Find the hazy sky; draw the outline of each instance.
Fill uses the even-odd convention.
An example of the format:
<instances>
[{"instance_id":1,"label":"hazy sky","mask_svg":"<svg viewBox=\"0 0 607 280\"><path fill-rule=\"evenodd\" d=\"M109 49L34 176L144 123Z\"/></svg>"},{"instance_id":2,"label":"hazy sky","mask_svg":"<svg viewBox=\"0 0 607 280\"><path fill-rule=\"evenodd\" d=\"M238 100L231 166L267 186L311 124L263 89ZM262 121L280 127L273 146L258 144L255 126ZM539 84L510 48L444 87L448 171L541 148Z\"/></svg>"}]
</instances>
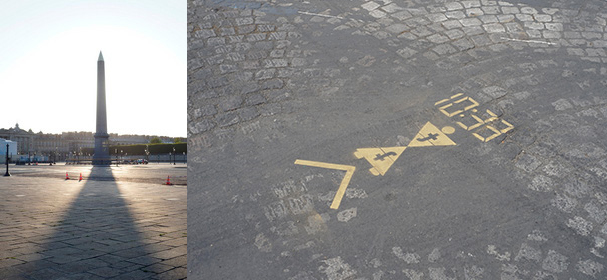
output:
<instances>
[{"instance_id":1,"label":"hazy sky","mask_svg":"<svg viewBox=\"0 0 607 280\"><path fill-rule=\"evenodd\" d=\"M77 0L32 1L24 0L14 1L0 0L0 128L13 127L18 121L20 128L47 133L59 133L63 131L94 131L96 127L96 74L99 51L103 52L106 75L106 95L109 133L161 135L175 137L186 136L187 109L186 64L186 1L180 0L99 0L95 1Z\"/></svg>"}]
</instances>

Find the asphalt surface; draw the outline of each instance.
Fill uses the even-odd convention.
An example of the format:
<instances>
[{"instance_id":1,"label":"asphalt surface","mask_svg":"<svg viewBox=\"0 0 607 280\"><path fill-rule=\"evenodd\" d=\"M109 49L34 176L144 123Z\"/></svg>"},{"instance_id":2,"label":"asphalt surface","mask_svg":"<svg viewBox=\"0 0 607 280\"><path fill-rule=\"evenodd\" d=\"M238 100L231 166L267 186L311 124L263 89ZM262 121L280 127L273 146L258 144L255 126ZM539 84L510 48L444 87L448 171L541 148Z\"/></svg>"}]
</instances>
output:
<instances>
[{"instance_id":1,"label":"asphalt surface","mask_svg":"<svg viewBox=\"0 0 607 280\"><path fill-rule=\"evenodd\" d=\"M189 115L188 214L188 277L197 279L607 279L605 240L607 236L607 133L603 126L607 115L606 1L361 1L287 1L275 2L221 1L188 1L188 111Z\"/></svg>"}]
</instances>

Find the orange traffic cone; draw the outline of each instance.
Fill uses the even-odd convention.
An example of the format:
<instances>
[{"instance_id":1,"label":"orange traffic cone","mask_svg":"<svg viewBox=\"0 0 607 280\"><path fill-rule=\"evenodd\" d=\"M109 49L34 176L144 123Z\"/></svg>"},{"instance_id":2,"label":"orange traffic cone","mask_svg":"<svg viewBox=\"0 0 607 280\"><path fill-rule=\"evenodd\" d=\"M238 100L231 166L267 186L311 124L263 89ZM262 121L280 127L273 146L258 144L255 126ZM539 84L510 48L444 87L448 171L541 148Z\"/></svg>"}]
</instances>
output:
<instances>
[{"instance_id":1,"label":"orange traffic cone","mask_svg":"<svg viewBox=\"0 0 607 280\"><path fill-rule=\"evenodd\" d=\"M69 172L66 172L66 176L65 180L69 180L70 179L68 173Z\"/></svg>"},{"instance_id":2,"label":"orange traffic cone","mask_svg":"<svg viewBox=\"0 0 607 280\"><path fill-rule=\"evenodd\" d=\"M82 173L80 173L79 182L83 180Z\"/></svg>"},{"instance_id":3,"label":"orange traffic cone","mask_svg":"<svg viewBox=\"0 0 607 280\"><path fill-rule=\"evenodd\" d=\"M172 185L172 183L170 181L170 176L167 177L166 185Z\"/></svg>"}]
</instances>

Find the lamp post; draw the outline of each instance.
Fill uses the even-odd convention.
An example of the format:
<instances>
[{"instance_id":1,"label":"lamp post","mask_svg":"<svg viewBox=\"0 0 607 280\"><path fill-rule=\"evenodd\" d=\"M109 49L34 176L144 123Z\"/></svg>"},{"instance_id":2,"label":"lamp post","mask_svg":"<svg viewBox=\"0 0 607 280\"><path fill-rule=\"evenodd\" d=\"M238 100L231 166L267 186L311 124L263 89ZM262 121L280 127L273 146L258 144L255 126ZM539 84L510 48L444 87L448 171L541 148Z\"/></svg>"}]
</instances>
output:
<instances>
[{"instance_id":1,"label":"lamp post","mask_svg":"<svg viewBox=\"0 0 607 280\"><path fill-rule=\"evenodd\" d=\"M173 164L176 165L175 161L176 155L175 151L175 147L173 147Z\"/></svg>"},{"instance_id":2,"label":"lamp post","mask_svg":"<svg viewBox=\"0 0 607 280\"><path fill-rule=\"evenodd\" d=\"M146 145L145 153L146 155L146 165L149 161L149 152L148 145Z\"/></svg>"},{"instance_id":3,"label":"lamp post","mask_svg":"<svg viewBox=\"0 0 607 280\"><path fill-rule=\"evenodd\" d=\"M11 174L9 172L9 145L7 142L6 149L6 174L5 172L4 176L11 176Z\"/></svg>"}]
</instances>

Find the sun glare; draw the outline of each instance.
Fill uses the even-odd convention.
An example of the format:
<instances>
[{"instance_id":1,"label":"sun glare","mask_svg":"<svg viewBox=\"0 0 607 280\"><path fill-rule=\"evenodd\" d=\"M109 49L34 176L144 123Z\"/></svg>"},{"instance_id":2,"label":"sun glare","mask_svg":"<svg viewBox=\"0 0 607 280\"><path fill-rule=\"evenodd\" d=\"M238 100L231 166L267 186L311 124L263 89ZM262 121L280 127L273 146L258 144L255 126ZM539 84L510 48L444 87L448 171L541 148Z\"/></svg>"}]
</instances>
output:
<instances>
[{"instance_id":1,"label":"sun glare","mask_svg":"<svg viewBox=\"0 0 607 280\"><path fill-rule=\"evenodd\" d=\"M109 133L132 134L157 134L161 132L150 133L150 130L165 122L167 136L185 136L186 128L186 85L185 61L182 61L169 49L164 44L137 31L118 26L104 25L102 26L80 26L66 30L38 44L33 52L17 60L11 68L0 77L1 87L6 94L9 104L14 104L20 109L14 114L7 116L14 122L38 124L32 127L36 133L41 129L44 133L67 131L94 131L95 126L96 79L98 51L103 52L105 62L108 129ZM167 123L163 118L169 110L173 116L181 116L180 121Z\"/></svg>"}]
</instances>

